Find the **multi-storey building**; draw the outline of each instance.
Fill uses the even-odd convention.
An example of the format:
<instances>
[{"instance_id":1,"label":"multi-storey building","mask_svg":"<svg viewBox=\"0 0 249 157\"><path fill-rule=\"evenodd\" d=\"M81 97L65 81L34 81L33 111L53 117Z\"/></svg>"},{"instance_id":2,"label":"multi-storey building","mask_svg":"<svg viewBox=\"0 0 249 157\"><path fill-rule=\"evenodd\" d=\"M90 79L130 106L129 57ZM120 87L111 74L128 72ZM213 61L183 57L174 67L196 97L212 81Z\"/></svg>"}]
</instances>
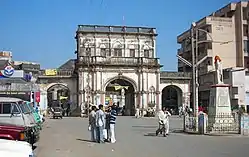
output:
<instances>
[{"instance_id":1,"label":"multi-storey building","mask_svg":"<svg viewBox=\"0 0 249 157\"><path fill-rule=\"evenodd\" d=\"M197 59L199 60L206 56L208 58L198 67L199 71L199 91L200 89L199 99L202 104L208 104L209 93L209 89L210 85L214 83L213 76L209 73L214 70L214 56L219 55L222 61L222 65L224 69L236 67L239 68L249 68L249 62L248 31L249 9L248 2L240 2L236 3L231 3L224 7L214 12L210 15L196 22L196 25L195 29L201 29L205 31L199 31L198 37L198 41L204 41L198 44L198 50ZM177 54L191 62L192 59L191 50L190 29L177 37L177 42L182 45ZM231 98L233 105L245 105L244 98L238 98L236 92L235 93L231 91ZM180 61L178 63L178 71L191 71L191 68ZM236 84L232 84L234 89L239 88ZM226 81L231 83L234 81ZM228 78L231 80L234 78Z\"/></svg>"}]
</instances>

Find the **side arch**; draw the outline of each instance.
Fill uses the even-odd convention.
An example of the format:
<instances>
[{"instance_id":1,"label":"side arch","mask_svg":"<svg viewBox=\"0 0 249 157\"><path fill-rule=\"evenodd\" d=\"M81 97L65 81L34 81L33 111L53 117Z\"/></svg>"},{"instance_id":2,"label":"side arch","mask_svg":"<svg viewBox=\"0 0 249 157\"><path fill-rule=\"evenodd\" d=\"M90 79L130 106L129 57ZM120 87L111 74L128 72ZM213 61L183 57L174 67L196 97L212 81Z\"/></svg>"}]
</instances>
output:
<instances>
[{"instance_id":1,"label":"side arch","mask_svg":"<svg viewBox=\"0 0 249 157\"><path fill-rule=\"evenodd\" d=\"M162 87L161 96L162 107L165 107L170 109L174 112L171 114L178 114L179 107L183 106L183 91L181 87L177 85L171 84L170 85L166 85L163 89Z\"/></svg>"},{"instance_id":2,"label":"side arch","mask_svg":"<svg viewBox=\"0 0 249 157\"><path fill-rule=\"evenodd\" d=\"M60 85L65 87L68 88L69 88L67 84L65 83L50 83L52 84L48 84L44 89L46 91L52 87L56 85Z\"/></svg>"}]
</instances>

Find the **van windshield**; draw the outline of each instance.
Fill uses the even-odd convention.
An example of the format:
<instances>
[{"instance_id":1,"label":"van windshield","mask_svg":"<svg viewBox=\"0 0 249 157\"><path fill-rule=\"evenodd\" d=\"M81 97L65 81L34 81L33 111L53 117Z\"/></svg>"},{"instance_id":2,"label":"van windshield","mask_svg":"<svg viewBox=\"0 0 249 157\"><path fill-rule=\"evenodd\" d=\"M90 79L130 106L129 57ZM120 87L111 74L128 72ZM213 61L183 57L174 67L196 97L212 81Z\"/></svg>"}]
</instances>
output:
<instances>
[{"instance_id":1,"label":"van windshield","mask_svg":"<svg viewBox=\"0 0 249 157\"><path fill-rule=\"evenodd\" d=\"M30 113L30 111L28 107L24 104L19 104L20 108L21 108L22 112L26 114L26 113Z\"/></svg>"}]
</instances>

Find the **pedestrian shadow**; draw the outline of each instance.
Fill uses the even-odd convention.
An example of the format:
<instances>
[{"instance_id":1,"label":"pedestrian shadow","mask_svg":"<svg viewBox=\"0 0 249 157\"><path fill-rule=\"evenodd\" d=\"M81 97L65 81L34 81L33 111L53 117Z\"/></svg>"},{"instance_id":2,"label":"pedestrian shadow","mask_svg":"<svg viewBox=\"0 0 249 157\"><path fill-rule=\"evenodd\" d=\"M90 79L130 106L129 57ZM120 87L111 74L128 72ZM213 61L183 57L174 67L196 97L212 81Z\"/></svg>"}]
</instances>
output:
<instances>
[{"instance_id":1,"label":"pedestrian shadow","mask_svg":"<svg viewBox=\"0 0 249 157\"><path fill-rule=\"evenodd\" d=\"M175 133L184 134L184 133L183 129L173 129L171 130L170 128L169 133ZM144 134L144 136L149 136L154 137L152 136L157 136L156 133L146 133L148 134ZM160 137L160 134L159 135Z\"/></svg>"},{"instance_id":2,"label":"pedestrian shadow","mask_svg":"<svg viewBox=\"0 0 249 157\"><path fill-rule=\"evenodd\" d=\"M149 128L147 129L153 128L157 128L159 126L131 126L134 128Z\"/></svg>"},{"instance_id":3,"label":"pedestrian shadow","mask_svg":"<svg viewBox=\"0 0 249 157\"><path fill-rule=\"evenodd\" d=\"M173 133L178 133L183 134L184 132L184 130L182 129L175 129L170 131Z\"/></svg>"},{"instance_id":4,"label":"pedestrian shadow","mask_svg":"<svg viewBox=\"0 0 249 157\"><path fill-rule=\"evenodd\" d=\"M144 134L144 136L148 136L153 137L157 136L156 133L146 133L148 134Z\"/></svg>"},{"instance_id":5,"label":"pedestrian shadow","mask_svg":"<svg viewBox=\"0 0 249 157\"><path fill-rule=\"evenodd\" d=\"M84 139L76 139L76 140L84 142L93 143L97 143L95 142L90 140Z\"/></svg>"}]
</instances>

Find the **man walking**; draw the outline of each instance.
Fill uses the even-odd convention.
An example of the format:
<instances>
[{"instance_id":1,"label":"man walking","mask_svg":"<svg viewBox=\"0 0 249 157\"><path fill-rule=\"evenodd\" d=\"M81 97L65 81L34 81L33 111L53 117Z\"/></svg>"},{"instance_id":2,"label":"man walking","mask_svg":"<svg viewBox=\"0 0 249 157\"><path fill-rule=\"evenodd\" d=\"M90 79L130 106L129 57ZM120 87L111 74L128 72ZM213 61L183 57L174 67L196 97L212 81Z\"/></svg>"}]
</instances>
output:
<instances>
[{"instance_id":1,"label":"man walking","mask_svg":"<svg viewBox=\"0 0 249 157\"><path fill-rule=\"evenodd\" d=\"M164 113L166 116L165 130L166 137L167 135L168 137L169 131L169 118L171 115L171 114L168 110L167 108L164 112Z\"/></svg>"},{"instance_id":2,"label":"man walking","mask_svg":"<svg viewBox=\"0 0 249 157\"><path fill-rule=\"evenodd\" d=\"M117 111L116 104L113 104L110 115L110 137L111 135L110 139L111 143L115 143L116 142L115 135L115 127L116 121Z\"/></svg>"},{"instance_id":3,"label":"man walking","mask_svg":"<svg viewBox=\"0 0 249 157\"><path fill-rule=\"evenodd\" d=\"M105 127L105 114L103 110L103 105L100 104L99 107L99 109L96 113L96 122L97 138L97 142L100 143L104 143L104 134L103 134Z\"/></svg>"},{"instance_id":4,"label":"man walking","mask_svg":"<svg viewBox=\"0 0 249 157\"><path fill-rule=\"evenodd\" d=\"M95 118L96 114L96 106L92 106L91 111L89 115L89 128L91 132L91 141L96 142L97 138L96 140L96 122Z\"/></svg>"},{"instance_id":5,"label":"man walking","mask_svg":"<svg viewBox=\"0 0 249 157\"><path fill-rule=\"evenodd\" d=\"M156 137L159 133L163 133L164 137L166 137L169 133L169 116L171 116L171 115L168 110L167 111L164 107L163 110L159 111L158 114L158 119L159 127L156 132Z\"/></svg>"}]
</instances>

